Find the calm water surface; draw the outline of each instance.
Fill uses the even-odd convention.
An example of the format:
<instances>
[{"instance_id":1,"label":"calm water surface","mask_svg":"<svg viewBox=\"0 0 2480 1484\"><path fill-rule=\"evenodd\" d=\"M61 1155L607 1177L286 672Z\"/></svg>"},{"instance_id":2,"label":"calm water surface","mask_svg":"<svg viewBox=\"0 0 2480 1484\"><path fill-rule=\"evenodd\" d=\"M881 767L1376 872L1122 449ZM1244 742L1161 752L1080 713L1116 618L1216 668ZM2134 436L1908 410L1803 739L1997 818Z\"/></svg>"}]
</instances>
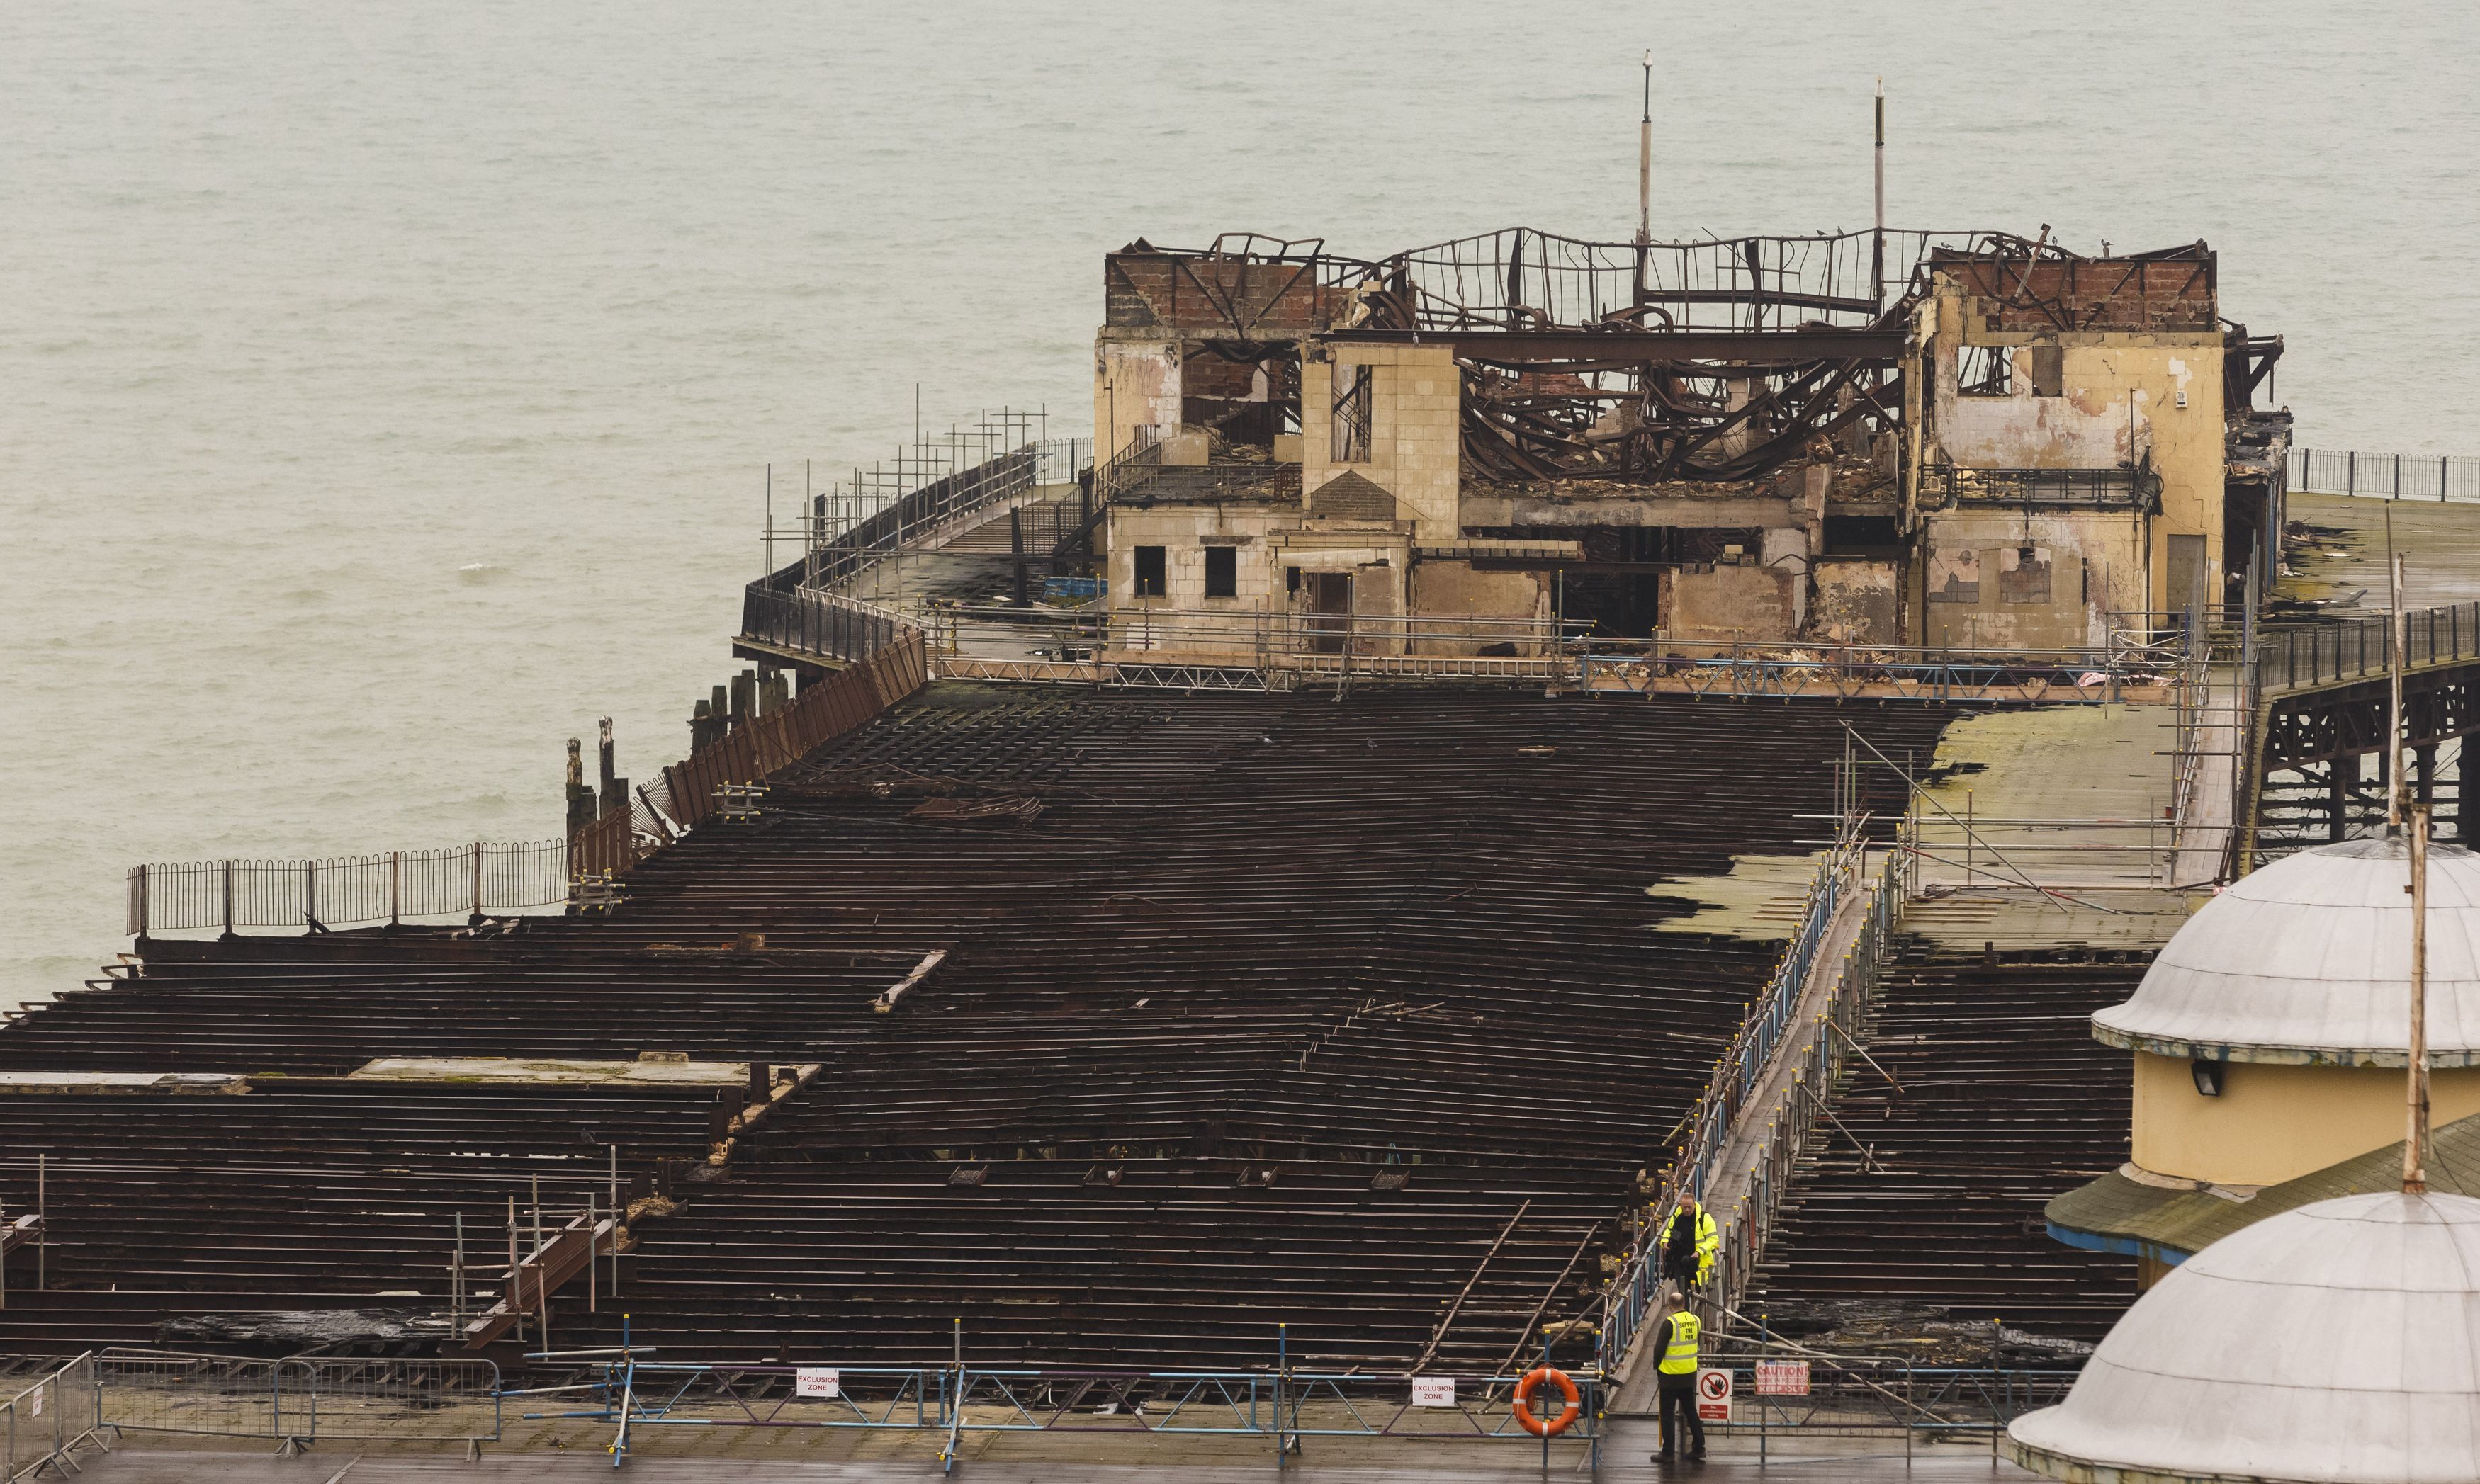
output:
<instances>
[{"instance_id":1,"label":"calm water surface","mask_svg":"<svg viewBox=\"0 0 2480 1484\"><path fill-rule=\"evenodd\" d=\"M1226 228L1311 237L1362 255L1513 223L1621 238L1633 227L1640 51L1658 51L1657 230L1666 236L1865 226L1869 212L1869 88L1882 73L1892 99L1891 195L1899 223L2055 231L2083 250L2209 240L2221 250L2225 312L2290 341L2277 387L2315 444L2477 454L2480 12L2468 5L992 6L181 4L88 2L0 11L0 737L13 783L0 811L0 1005L72 987L121 946L121 872L136 860L327 854L556 833L563 739L616 716L625 772L639 777L682 752L688 701L726 674L739 584L758 569L762 471L873 460L910 429L916 382L934 425L998 402L1050 407L1055 435L1085 430L1101 252L1134 238L1199 246Z\"/></svg>"}]
</instances>

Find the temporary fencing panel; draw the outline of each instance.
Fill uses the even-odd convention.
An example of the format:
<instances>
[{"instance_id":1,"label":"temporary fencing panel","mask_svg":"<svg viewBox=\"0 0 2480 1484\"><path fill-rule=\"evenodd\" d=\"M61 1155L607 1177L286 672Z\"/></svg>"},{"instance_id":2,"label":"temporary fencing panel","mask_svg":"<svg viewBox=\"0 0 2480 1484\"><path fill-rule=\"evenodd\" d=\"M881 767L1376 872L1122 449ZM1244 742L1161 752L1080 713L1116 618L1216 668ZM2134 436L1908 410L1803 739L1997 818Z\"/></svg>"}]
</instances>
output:
<instances>
[{"instance_id":1,"label":"temporary fencing panel","mask_svg":"<svg viewBox=\"0 0 2480 1484\"><path fill-rule=\"evenodd\" d=\"M103 1422L116 1428L220 1436L277 1438L278 1361L198 1356L105 1357L96 1360Z\"/></svg>"},{"instance_id":2,"label":"temporary fencing panel","mask_svg":"<svg viewBox=\"0 0 2480 1484\"><path fill-rule=\"evenodd\" d=\"M98 1425L95 1378L92 1357L82 1355L28 1385L19 1381L0 1408L0 1425L5 1425L6 1468L0 1478L13 1482L31 1476L59 1460L92 1434Z\"/></svg>"},{"instance_id":3,"label":"temporary fencing panel","mask_svg":"<svg viewBox=\"0 0 2480 1484\"><path fill-rule=\"evenodd\" d=\"M87 1389L101 1422L119 1429L306 1442L326 1439L496 1440L500 1431L500 1375L495 1364L483 1360L312 1359L271 1361L218 1356L104 1356L95 1361Z\"/></svg>"},{"instance_id":4,"label":"temporary fencing panel","mask_svg":"<svg viewBox=\"0 0 2480 1484\"><path fill-rule=\"evenodd\" d=\"M495 1364L478 1360L425 1361L321 1359L283 1362L280 1377L280 1419L285 1436L311 1439L494 1440L500 1433L499 1372Z\"/></svg>"}]
</instances>

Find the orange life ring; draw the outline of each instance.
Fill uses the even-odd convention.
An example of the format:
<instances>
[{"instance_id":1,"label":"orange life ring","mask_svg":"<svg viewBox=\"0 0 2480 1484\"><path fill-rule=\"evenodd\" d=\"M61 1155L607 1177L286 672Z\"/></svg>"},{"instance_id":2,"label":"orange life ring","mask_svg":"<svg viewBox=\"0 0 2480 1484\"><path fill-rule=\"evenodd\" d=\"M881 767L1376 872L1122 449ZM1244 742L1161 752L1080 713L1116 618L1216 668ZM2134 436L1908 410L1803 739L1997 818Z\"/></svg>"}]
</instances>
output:
<instances>
[{"instance_id":1,"label":"orange life ring","mask_svg":"<svg viewBox=\"0 0 2480 1484\"><path fill-rule=\"evenodd\" d=\"M1573 1424L1581 1415L1581 1397L1577 1386L1563 1371L1544 1366L1536 1368L1521 1378L1513 1392L1512 1408L1515 1420L1530 1434L1541 1437L1556 1436ZM1545 1422L1535 1415L1529 1403L1536 1387L1545 1381L1557 1387L1564 1397L1564 1407L1559 1415Z\"/></svg>"}]
</instances>

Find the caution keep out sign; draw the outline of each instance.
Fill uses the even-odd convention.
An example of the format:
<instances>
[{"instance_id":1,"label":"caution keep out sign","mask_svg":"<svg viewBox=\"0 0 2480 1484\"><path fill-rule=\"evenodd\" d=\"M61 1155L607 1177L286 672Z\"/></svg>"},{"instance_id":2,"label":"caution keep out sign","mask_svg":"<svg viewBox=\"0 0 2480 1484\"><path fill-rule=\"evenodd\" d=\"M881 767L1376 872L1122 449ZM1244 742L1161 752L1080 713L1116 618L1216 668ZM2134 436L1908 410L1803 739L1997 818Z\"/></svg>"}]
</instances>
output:
<instances>
[{"instance_id":1,"label":"caution keep out sign","mask_svg":"<svg viewBox=\"0 0 2480 1484\"><path fill-rule=\"evenodd\" d=\"M1733 1389L1732 1371L1717 1369L1701 1369L1696 1376L1696 1403L1698 1420L1728 1424L1732 1421Z\"/></svg>"}]
</instances>

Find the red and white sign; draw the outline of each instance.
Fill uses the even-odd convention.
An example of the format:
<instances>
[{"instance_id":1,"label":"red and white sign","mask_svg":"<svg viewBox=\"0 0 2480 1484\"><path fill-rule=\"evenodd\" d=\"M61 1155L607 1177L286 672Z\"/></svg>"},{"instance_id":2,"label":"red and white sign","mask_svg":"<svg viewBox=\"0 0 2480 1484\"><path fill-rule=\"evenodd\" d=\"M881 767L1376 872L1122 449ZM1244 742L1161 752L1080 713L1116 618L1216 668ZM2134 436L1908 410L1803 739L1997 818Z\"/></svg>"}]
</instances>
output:
<instances>
[{"instance_id":1,"label":"red and white sign","mask_svg":"<svg viewBox=\"0 0 2480 1484\"><path fill-rule=\"evenodd\" d=\"M1754 1393L1761 1395L1805 1396L1810 1394L1811 1380L1809 1361L1803 1360L1769 1361L1761 1360L1754 1363Z\"/></svg>"},{"instance_id":2,"label":"red and white sign","mask_svg":"<svg viewBox=\"0 0 2480 1484\"><path fill-rule=\"evenodd\" d=\"M795 1396L806 1398L836 1398L840 1396L840 1369L830 1368L799 1367L796 1371Z\"/></svg>"},{"instance_id":3,"label":"red and white sign","mask_svg":"<svg viewBox=\"0 0 2480 1484\"><path fill-rule=\"evenodd\" d=\"M1727 1423L1732 1422L1733 1376L1730 1370L1717 1369L1701 1369L1696 1376L1696 1405L1698 1420Z\"/></svg>"},{"instance_id":4,"label":"red and white sign","mask_svg":"<svg viewBox=\"0 0 2480 1484\"><path fill-rule=\"evenodd\" d=\"M1456 1407L1454 1377L1414 1377L1411 1381L1410 1404L1419 1407Z\"/></svg>"}]
</instances>

